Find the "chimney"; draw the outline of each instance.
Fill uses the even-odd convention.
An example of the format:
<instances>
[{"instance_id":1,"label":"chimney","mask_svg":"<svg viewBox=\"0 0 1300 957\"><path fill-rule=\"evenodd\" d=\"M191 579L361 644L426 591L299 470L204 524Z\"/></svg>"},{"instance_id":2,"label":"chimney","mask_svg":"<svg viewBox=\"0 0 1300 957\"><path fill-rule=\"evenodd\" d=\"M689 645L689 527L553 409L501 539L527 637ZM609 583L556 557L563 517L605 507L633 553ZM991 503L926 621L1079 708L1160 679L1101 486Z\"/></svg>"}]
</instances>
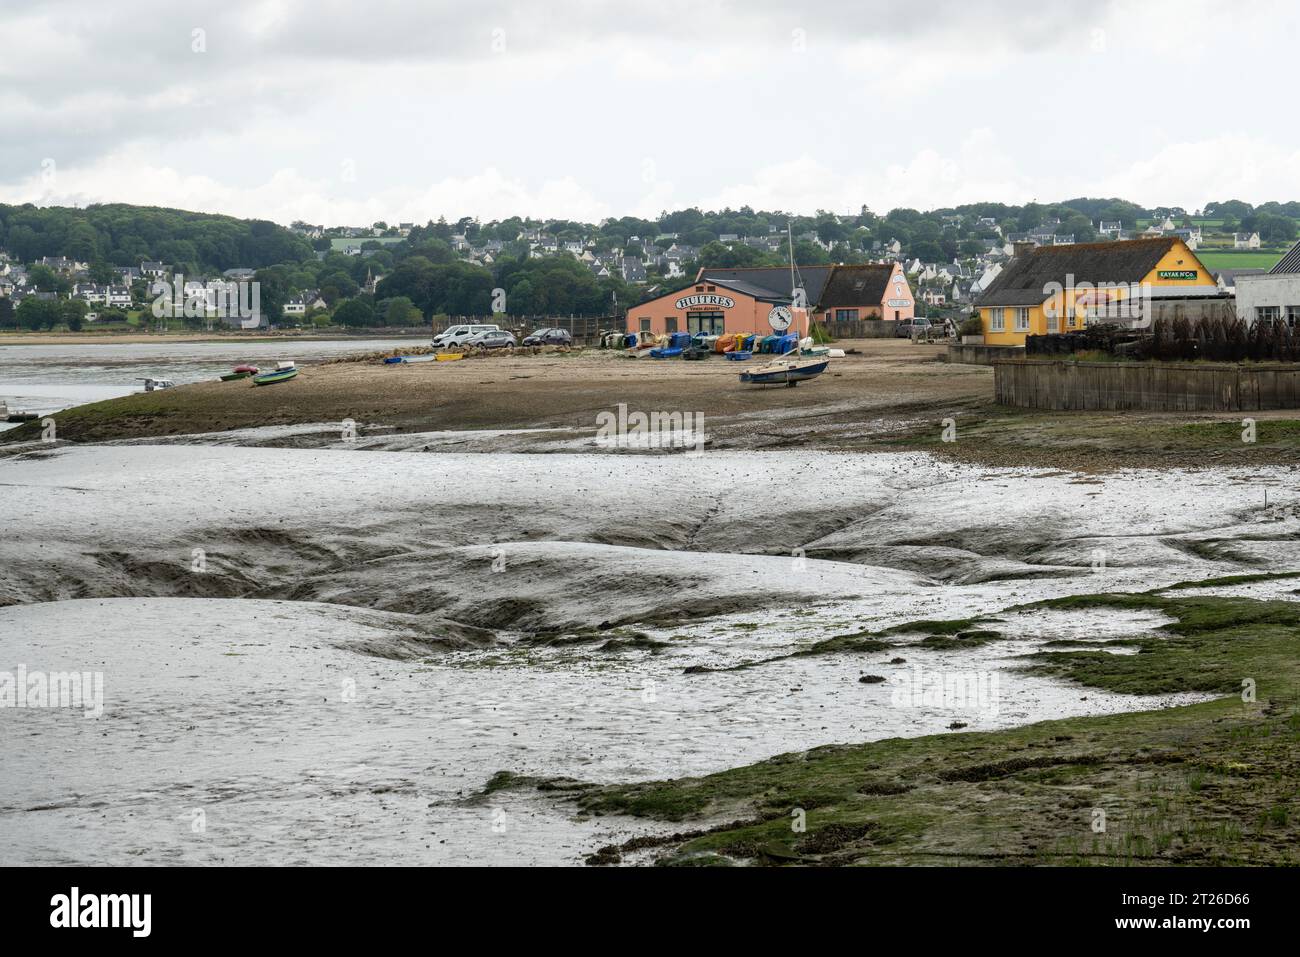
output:
<instances>
[{"instance_id":1,"label":"chimney","mask_svg":"<svg viewBox=\"0 0 1300 957\"><path fill-rule=\"evenodd\" d=\"M1028 255L1037 245L1031 241L1018 241L1013 243L1013 257L1017 258Z\"/></svg>"}]
</instances>

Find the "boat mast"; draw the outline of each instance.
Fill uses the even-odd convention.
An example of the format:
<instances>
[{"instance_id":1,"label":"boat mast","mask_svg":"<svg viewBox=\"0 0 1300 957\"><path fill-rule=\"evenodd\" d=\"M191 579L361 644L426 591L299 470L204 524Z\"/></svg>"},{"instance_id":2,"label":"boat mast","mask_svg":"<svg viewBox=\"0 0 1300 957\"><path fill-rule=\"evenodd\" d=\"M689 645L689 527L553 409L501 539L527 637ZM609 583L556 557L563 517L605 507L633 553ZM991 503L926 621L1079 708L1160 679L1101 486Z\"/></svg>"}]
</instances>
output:
<instances>
[{"instance_id":1,"label":"boat mast","mask_svg":"<svg viewBox=\"0 0 1300 957\"><path fill-rule=\"evenodd\" d=\"M787 225L788 246L791 277L791 303L792 321L793 319L793 308L796 303L797 291L796 270L793 252L792 231L792 221L788 220Z\"/></svg>"}]
</instances>

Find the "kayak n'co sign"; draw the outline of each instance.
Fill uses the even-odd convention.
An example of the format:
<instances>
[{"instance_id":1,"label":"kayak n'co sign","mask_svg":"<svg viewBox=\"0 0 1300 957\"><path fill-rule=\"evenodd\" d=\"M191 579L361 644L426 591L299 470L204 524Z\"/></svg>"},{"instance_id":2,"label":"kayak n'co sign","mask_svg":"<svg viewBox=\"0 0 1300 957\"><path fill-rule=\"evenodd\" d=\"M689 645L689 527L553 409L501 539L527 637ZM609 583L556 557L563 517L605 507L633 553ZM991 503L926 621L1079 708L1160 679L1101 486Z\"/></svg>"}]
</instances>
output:
<instances>
[{"instance_id":1,"label":"kayak n'co sign","mask_svg":"<svg viewBox=\"0 0 1300 957\"><path fill-rule=\"evenodd\" d=\"M1165 280L1192 281L1198 278L1198 274L1196 270L1158 270L1157 275L1158 279Z\"/></svg>"},{"instance_id":2,"label":"kayak n'co sign","mask_svg":"<svg viewBox=\"0 0 1300 957\"><path fill-rule=\"evenodd\" d=\"M697 294L678 299L675 304L675 308L679 310L697 306L717 306L723 308L731 308L735 306L735 301L729 297L713 294Z\"/></svg>"}]
</instances>

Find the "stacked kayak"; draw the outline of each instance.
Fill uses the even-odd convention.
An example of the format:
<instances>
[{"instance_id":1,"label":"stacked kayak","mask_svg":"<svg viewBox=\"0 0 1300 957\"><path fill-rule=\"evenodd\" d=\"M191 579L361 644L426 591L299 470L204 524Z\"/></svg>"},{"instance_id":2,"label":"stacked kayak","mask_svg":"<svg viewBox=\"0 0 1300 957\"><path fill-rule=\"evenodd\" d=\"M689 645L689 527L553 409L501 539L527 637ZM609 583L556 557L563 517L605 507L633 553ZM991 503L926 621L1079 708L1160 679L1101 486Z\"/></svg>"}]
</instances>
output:
<instances>
[{"instance_id":1,"label":"stacked kayak","mask_svg":"<svg viewBox=\"0 0 1300 957\"><path fill-rule=\"evenodd\" d=\"M650 357L660 359L677 357L682 355L685 350L691 346L691 336L686 333L673 333L668 338L667 344L650 350Z\"/></svg>"}]
</instances>

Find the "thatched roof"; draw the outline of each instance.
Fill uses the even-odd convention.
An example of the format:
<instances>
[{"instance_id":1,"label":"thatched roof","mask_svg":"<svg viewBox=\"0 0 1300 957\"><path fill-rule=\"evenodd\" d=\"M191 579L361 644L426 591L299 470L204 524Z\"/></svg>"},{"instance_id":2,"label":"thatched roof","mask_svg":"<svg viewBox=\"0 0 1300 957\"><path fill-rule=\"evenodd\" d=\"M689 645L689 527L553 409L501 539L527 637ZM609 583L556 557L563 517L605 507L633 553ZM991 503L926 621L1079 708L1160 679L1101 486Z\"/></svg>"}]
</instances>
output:
<instances>
[{"instance_id":1,"label":"thatched roof","mask_svg":"<svg viewBox=\"0 0 1300 957\"><path fill-rule=\"evenodd\" d=\"M1152 271L1173 246L1182 242L1176 236L1165 236L1147 239L1039 247L1013 258L976 303L981 306L1029 306L1042 304L1052 294L1048 287L1054 283L1064 288L1070 275L1074 284L1139 283ZM1188 251L1195 264L1197 258Z\"/></svg>"}]
</instances>

